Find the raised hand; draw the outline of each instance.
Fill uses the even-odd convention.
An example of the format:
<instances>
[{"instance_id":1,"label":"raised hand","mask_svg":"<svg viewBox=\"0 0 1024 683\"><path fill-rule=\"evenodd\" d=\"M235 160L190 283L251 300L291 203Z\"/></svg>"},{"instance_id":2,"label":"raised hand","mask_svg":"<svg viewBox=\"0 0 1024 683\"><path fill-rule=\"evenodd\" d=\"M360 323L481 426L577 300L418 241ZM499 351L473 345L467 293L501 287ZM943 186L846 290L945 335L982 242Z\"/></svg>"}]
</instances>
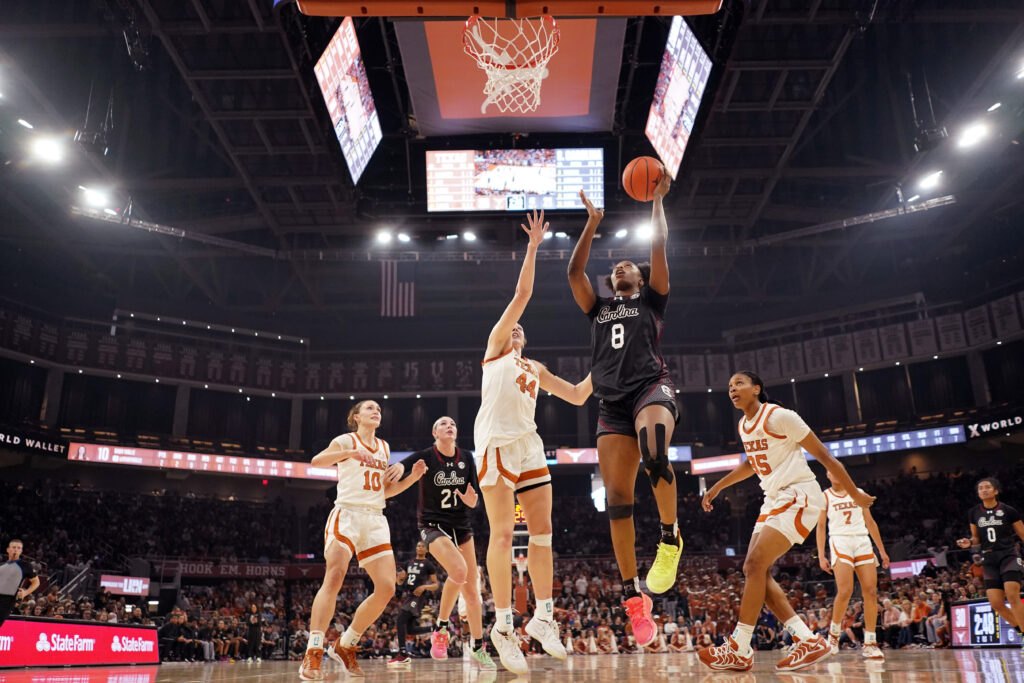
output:
<instances>
[{"instance_id":1,"label":"raised hand","mask_svg":"<svg viewBox=\"0 0 1024 683\"><path fill-rule=\"evenodd\" d=\"M582 189L581 189L579 193L581 199L588 213L588 219L600 221L604 216L604 209L596 209L587 197Z\"/></svg>"},{"instance_id":2,"label":"raised hand","mask_svg":"<svg viewBox=\"0 0 1024 683\"><path fill-rule=\"evenodd\" d=\"M421 459L414 463L411 474L414 478L420 478L428 469L426 464L424 460Z\"/></svg>"},{"instance_id":3,"label":"raised hand","mask_svg":"<svg viewBox=\"0 0 1024 683\"><path fill-rule=\"evenodd\" d=\"M669 192L671 185L671 178L662 164L661 169L662 173L661 178L658 184L653 191L653 197L664 197Z\"/></svg>"},{"instance_id":4,"label":"raised hand","mask_svg":"<svg viewBox=\"0 0 1024 683\"><path fill-rule=\"evenodd\" d=\"M478 502L479 498L478 494L472 486L468 486L465 493L458 489L455 490L455 494L468 508L475 508Z\"/></svg>"},{"instance_id":5,"label":"raised hand","mask_svg":"<svg viewBox=\"0 0 1024 683\"><path fill-rule=\"evenodd\" d=\"M549 223L544 221L544 211L541 209L539 217L535 209L531 214L527 214L527 219L529 226L521 224L522 229L530 236L530 245L539 246L543 240L545 234L549 227Z\"/></svg>"}]
</instances>

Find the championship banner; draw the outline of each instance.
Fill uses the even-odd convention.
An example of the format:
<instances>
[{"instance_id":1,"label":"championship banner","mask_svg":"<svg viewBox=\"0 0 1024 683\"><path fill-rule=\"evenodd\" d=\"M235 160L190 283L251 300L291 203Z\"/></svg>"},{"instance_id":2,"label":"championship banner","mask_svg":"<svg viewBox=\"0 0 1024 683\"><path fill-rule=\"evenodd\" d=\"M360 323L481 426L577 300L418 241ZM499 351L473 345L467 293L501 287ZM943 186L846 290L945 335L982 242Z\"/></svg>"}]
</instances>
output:
<instances>
[{"instance_id":1,"label":"championship banner","mask_svg":"<svg viewBox=\"0 0 1024 683\"><path fill-rule=\"evenodd\" d=\"M830 363L827 340L823 338L806 340L803 344L806 360L806 368L808 373L816 373L827 372L830 368Z\"/></svg>"},{"instance_id":2,"label":"championship banner","mask_svg":"<svg viewBox=\"0 0 1024 683\"><path fill-rule=\"evenodd\" d=\"M759 369L759 375L766 380L781 378L780 354L779 347L775 346L770 346L765 348L757 350L756 355L757 365Z\"/></svg>"},{"instance_id":3,"label":"championship banner","mask_svg":"<svg viewBox=\"0 0 1024 683\"><path fill-rule=\"evenodd\" d=\"M1021 322L1018 314L1016 296L1010 295L993 301L989 306L992 312L996 336L1006 336L1015 334L1021 330Z\"/></svg>"},{"instance_id":4,"label":"championship banner","mask_svg":"<svg viewBox=\"0 0 1024 683\"><path fill-rule=\"evenodd\" d=\"M896 323L896 324L885 326L879 329L879 335L882 351L882 355L885 360L898 360L906 358L908 354L906 336L904 327L902 323Z\"/></svg>"},{"instance_id":5,"label":"championship banner","mask_svg":"<svg viewBox=\"0 0 1024 683\"><path fill-rule=\"evenodd\" d=\"M708 354L707 359L708 383L713 388L723 388L727 386L731 375L729 364L729 358L727 354Z\"/></svg>"},{"instance_id":6,"label":"championship banner","mask_svg":"<svg viewBox=\"0 0 1024 683\"><path fill-rule=\"evenodd\" d=\"M0 627L0 667L20 667L41 666L50 667L108 665L154 664L160 663L156 627L131 626L72 620L56 620L25 617L10 617Z\"/></svg>"},{"instance_id":7,"label":"championship banner","mask_svg":"<svg viewBox=\"0 0 1024 683\"><path fill-rule=\"evenodd\" d=\"M946 315L937 316L935 320L940 347L944 351L960 350L966 347L966 341L962 317L960 313L955 313Z\"/></svg>"},{"instance_id":8,"label":"championship banner","mask_svg":"<svg viewBox=\"0 0 1024 683\"><path fill-rule=\"evenodd\" d=\"M683 375L683 386L687 388L703 388L708 386L707 378L705 368L705 359L703 355L682 355Z\"/></svg>"},{"instance_id":9,"label":"championship banner","mask_svg":"<svg viewBox=\"0 0 1024 683\"><path fill-rule=\"evenodd\" d=\"M828 337L828 339L832 368L836 370L851 369L856 365L852 336L849 334L841 334Z\"/></svg>"},{"instance_id":10,"label":"championship banner","mask_svg":"<svg viewBox=\"0 0 1024 683\"><path fill-rule=\"evenodd\" d=\"M859 330L853 333L853 339L855 355L857 361L859 365L873 364L881 361L882 357L878 334L876 329Z\"/></svg>"},{"instance_id":11,"label":"championship banner","mask_svg":"<svg viewBox=\"0 0 1024 683\"><path fill-rule=\"evenodd\" d=\"M966 328L968 342L972 346L978 345L992 340L992 330L989 323L988 310L987 306L983 305L967 310L964 315L964 321Z\"/></svg>"},{"instance_id":12,"label":"championship banner","mask_svg":"<svg viewBox=\"0 0 1024 683\"><path fill-rule=\"evenodd\" d=\"M930 355L936 353L938 349L933 321L929 318L911 321L906 324L910 339L910 348L913 356Z\"/></svg>"},{"instance_id":13,"label":"championship banner","mask_svg":"<svg viewBox=\"0 0 1024 683\"><path fill-rule=\"evenodd\" d=\"M733 354L733 372L747 371L757 372L756 351L741 351Z\"/></svg>"},{"instance_id":14,"label":"championship banner","mask_svg":"<svg viewBox=\"0 0 1024 683\"><path fill-rule=\"evenodd\" d=\"M799 376L805 374L805 365L803 345L799 342L793 342L780 346L780 352L781 368L784 375L792 377Z\"/></svg>"}]
</instances>

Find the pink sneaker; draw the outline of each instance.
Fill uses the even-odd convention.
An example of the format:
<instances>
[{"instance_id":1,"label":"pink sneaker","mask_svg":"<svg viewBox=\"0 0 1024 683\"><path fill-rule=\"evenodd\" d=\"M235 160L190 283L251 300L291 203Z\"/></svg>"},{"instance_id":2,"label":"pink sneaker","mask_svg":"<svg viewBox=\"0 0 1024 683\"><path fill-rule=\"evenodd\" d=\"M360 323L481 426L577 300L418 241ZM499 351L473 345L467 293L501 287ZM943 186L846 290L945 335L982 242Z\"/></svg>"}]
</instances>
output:
<instances>
[{"instance_id":1,"label":"pink sneaker","mask_svg":"<svg viewBox=\"0 0 1024 683\"><path fill-rule=\"evenodd\" d=\"M651 611L653 604L651 598L643 592L639 596L631 598L622 603L629 618L634 637L640 647L644 647L654 641L657 636L657 624L652 620Z\"/></svg>"},{"instance_id":2,"label":"pink sneaker","mask_svg":"<svg viewBox=\"0 0 1024 683\"><path fill-rule=\"evenodd\" d=\"M436 660L444 660L448 659L448 655L447 651L448 647L449 637L446 629L434 631L431 636L431 657Z\"/></svg>"}]
</instances>

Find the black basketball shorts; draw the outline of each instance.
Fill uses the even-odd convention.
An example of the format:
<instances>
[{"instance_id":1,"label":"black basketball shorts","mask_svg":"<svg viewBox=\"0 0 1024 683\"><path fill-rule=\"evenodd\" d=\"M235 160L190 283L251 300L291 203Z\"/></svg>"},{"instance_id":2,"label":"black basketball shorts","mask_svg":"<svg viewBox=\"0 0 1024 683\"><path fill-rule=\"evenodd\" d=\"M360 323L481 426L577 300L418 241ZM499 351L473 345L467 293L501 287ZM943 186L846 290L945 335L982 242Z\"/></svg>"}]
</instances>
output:
<instances>
[{"instance_id":1,"label":"black basketball shorts","mask_svg":"<svg viewBox=\"0 0 1024 683\"><path fill-rule=\"evenodd\" d=\"M985 552L983 562L983 577L986 590L992 589L1003 590L1005 583L1010 582L1021 583L1024 570L1021 557L1016 550Z\"/></svg>"},{"instance_id":2,"label":"black basketball shorts","mask_svg":"<svg viewBox=\"0 0 1024 683\"><path fill-rule=\"evenodd\" d=\"M672 412L674 422L678 423L680 416L675 396L675 389L669 377L662 377L657 381L634 392L623 399L616 401L601 400L599 404L599 413L597 431L597 437L607 434L620 434L636 438L635 421L636 417L642 409L650 405L663 405Z\"/></svg>"},{"instance_id":3,"label":"black basketball shorts","mask_svg":"<svg viewBox=\"0 0 1024 683\"><path fill-rule=\"evenodd\" d=\"M473 538L473 528L469 525L454 525L430 522L425 522L419 529L420 539L429 547L432 542L443 536L449 538L456 546L460 546Z\"/></svg>"}]
</instances>

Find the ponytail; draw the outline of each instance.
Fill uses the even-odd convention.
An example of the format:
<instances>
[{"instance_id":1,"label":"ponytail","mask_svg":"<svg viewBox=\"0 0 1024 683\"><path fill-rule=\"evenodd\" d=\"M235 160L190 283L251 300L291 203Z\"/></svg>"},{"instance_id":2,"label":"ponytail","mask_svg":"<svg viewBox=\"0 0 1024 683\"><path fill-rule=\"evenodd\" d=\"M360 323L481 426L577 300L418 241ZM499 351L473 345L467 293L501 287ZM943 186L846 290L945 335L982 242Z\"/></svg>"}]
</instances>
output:
<instances>
[{"instance_id":1,"label":"ponytail","mask_svg":"<svg viewBox=\"0 0 1024 683\"><path fill-rule=\"evenodd\" d=\"M748 377L753 385L759 387L760 389L758 396L759 401L763 403L770 403L781 406L782 404L778 401L773 399L768 396L764 382L757 374L752 371L742 370L744 371L738 371L737 374L742 374Z\"/></svg>"}]
</instances>

